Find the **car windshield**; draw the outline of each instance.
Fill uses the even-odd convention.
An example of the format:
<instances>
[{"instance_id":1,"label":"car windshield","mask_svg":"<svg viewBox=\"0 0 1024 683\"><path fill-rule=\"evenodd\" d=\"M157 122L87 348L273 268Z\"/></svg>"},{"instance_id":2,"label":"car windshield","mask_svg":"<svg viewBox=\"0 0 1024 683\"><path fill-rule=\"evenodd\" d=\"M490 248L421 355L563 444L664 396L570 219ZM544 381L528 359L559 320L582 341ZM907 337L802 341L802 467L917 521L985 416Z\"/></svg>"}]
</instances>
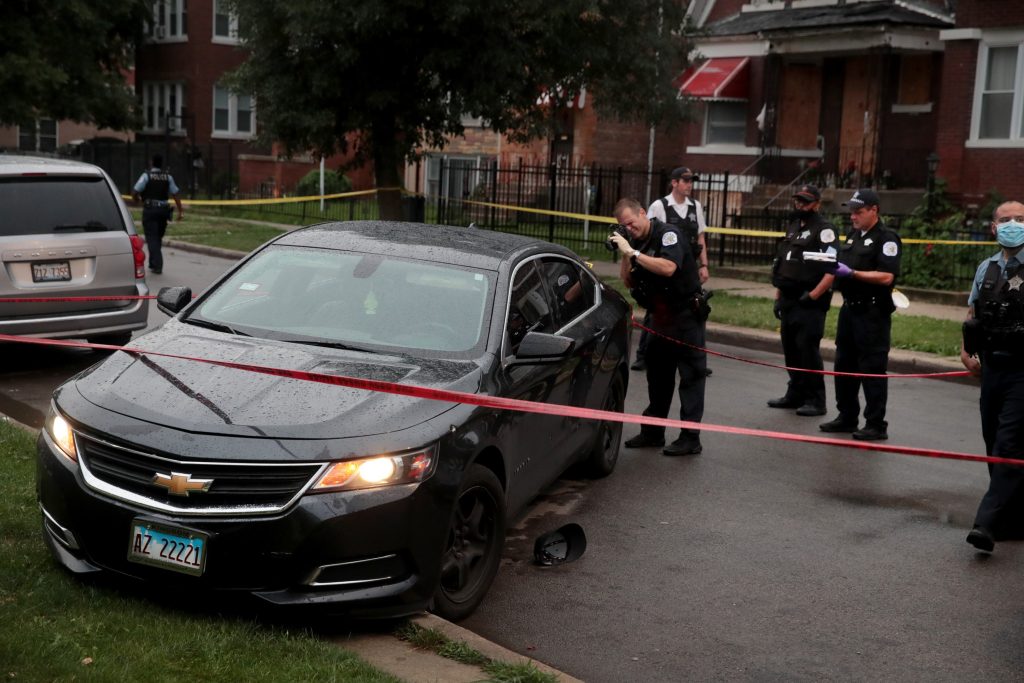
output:
<instances>
[{"instance_id":1,"label":"car windshield","mask_svg":"<svg viewBox=\"0 0 1024 683\"><path fill-rule=\"evenodd\" d=\"M125 229L116 199L104 179L97 176L54 177L46 176L18 176L0 178L0 236L64 233L73 231L92 232Z\"/></svg>"},{"instance_id":2,"label":"car windshield","mask_svg":"<svg viewBox=\"0 0 1024 683\"><path fill-rule=\"evenodd\" d=\"M421 352L429 356L466 354L484 341L493 274L454 266L362 253L320 249L273 246L256 255L211 293L193 315L204 321L218 323L258 337L359 349L398 348L415 355Z\"/></svg>"}]
</instances>

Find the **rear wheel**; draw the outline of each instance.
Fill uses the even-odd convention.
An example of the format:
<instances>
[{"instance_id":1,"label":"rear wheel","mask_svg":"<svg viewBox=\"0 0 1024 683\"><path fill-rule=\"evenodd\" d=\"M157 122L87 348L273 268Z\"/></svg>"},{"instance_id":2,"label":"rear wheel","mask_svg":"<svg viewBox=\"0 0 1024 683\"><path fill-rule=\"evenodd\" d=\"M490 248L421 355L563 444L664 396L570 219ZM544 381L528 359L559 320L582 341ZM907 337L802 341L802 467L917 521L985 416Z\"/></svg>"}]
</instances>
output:
<instances>
[{"instance_id":1,"label":"rear wheel","mask_svg":"<svg viewBox=\"0 0 1024 683\"><path fill-rule=\"evenodd\" d=\"M622 422L600 421L598 431L593 448L585 463L585 467L588 474L593 477L599 478L607 476L615 469L620 450L622 430ZM621 376L616 374L610 384L602 410L613 412L623 413L625 393Z\"/></svg>"},{"instance_id":2,"label":"rear wheel","mask_svg":"<svg viewBox=\"0 0 1024 683\"><path fill-rule=\"evenodd\" d=\"M481 602L491 584L499 566L505 535L505 498L501 485L494 473L480 465L471 465L464 478L451 519L446 546L441 559L440 583L435 593L433 612L446 619L456 622L470 615Z\"/></svg>"},{"instance_id":3,"label":"rear wheel","mask_svg":"<svg viewBox=\"0 0 1024 683\"><path fill-rule=\"evenodd\" d=\"M125 332L93 336L87 337L87 342L95 344L104 344L118 346L122 346L127 345L132 339L132 332ZM105 352L107 350L96 350Z\"/></svg>"}]
</instances>

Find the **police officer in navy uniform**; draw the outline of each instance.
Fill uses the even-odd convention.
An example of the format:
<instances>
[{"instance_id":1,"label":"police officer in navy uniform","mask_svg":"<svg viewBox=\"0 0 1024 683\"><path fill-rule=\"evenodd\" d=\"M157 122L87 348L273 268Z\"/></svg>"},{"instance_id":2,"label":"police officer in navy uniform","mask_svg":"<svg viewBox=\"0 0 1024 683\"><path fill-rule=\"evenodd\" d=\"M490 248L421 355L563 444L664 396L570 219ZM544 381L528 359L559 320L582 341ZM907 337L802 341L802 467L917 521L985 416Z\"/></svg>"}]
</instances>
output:
<instances>
[{"instance_id":1,"label":"police officer in navy uniform","mask_svg":"<svg viewBox=\"0 0 1024 683\"><path fill-rule=\"evenodd\" d=\"M899 236L883 224L879 215L879 197L873 189L861 188L844 204L850 208L853 228L839 252L835 273L835 288L843 295L843 304L838 317L836 344L835 371L876 375L884 375L887 369L891 332L891 315L895 308L892 299L892 291L900 271L902 245ZM857 440L883 440L888 438L886 421L887 379L883 377L867 378L836 376L835 385L838 418L820 425L821 431L851 433ZM864 391L865 405L864 413L865 425L858 429L860 410L858 396L861 385Z\"/></svg>"},{"instance_id":2,"label":"police officer in navy uniform","mask_svg":"<svg viewBox=\"0 0 1024 683\"><path fill-rule=\"evenodd\" d=\"M650 312L650 327L656 334L651 334L646 355L646 375L648 386L649 404L643 415L665 418L669 415L677 371L679 375L680 419L699 423L703 417L706 376L705 321L709 310L702 296L697 260L677 229L656 219L649 219L641 205L633 199L622 199L615 205L614 216L629 235L628 239L617 233L608 238L624 256L620 265L620 273L638 303ZM683 429L679 438L664 448L663 453L671 456L697 454L703 451L698 430ZM643 425L640 433L624 442L627 448L660 447L665 444L664 427ZM683 341L688 345L678 344L671 340Z\"/></svg>"},{"instance_id":3,"label":"police officer in navy uniform","mask_svg":"<svg viewBox=\"0 0 1024 683\"><path fill-rule=\"evenodd\" d=\"M173 197L178 213L178 220L183 220L183 210L179 195L180 191L172 176L162 169L163 160L161 155L154 155L152 159L152 168L142 173L134 187L133 196L135 200L143 202L142 220L149 257L149 269L155 274L162 273L163 260L161 249L162 242L171 214L171 210L168 199Z\"/></svg>"},{"instance_id":4,"label":"police officer in navy uniform","mask_svg":"<svg viewBox=\"0 0 1024 683\"><path fill-rule=\"evenodd\" d=\"M692 253L699 266L699 274L701 285L709 280L708 259L705 239L706 221L701 203L691 197L693 184L700 177L688 167L683 166L674 169L670 175L671 190L669 194L653 202L647 210L648 217L674 226L689 245ZM647 346L648 334L642 330L638 346L636 361L631 368L635 370L643 370L645 366L644 356Z\"/></svg>"},{"instance_id":5,"label":"police officer in navy uniform","mask_svg":"<svg viewBox=\"0 0 1024 683\"><path fill-rule=\"evenodd\" d=\"M786 367L823 371L820 345L832 296L833 275L825 271L821 262L805 261L803 255L811 252L837 254L837 240L834 226L819 213L821 191L813 185L802 185L792 197L794 212L785 236L780 242L772 273L772 283L776 288L774 314L781 322L780 329ZM822 374L789 370L789 381L785 395L768 401L767 405L773 408L796 409L796 414L802 416L820 416L826 413L825 382Z\"/></svg>"},{"instance_id":6,"label":"police officer in navy uniform","mask_svg":"<svg viewBox=\"0 0 1024 683\"><path fill-rule=\"evenodd\" d=\"M992 230L1002 250L979 265L969 299L968 319L964 326L964 343L960 358L969 371L982 377L980 404L983 436L987 455L1024 460L1024 265L1024 204L1012 201L999 205L993 215ZM965 540L981 551L992 552L996 541L1011 537L1020 538L1024 525L1024 467L1004 464L989 464L990 484L978 508L973 528Z\"/></svg>"}]
</instances>

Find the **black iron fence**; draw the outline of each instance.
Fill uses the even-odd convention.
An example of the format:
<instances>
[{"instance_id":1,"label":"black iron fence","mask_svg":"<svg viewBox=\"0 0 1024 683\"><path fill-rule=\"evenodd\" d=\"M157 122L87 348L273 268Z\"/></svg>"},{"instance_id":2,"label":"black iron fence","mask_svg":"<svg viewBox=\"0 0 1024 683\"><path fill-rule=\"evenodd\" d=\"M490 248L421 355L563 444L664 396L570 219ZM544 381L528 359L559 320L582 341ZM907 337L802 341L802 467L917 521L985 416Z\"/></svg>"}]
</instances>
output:
<instances>
[{"instance_id":1,"label":"black iron fence","mask_svg":"<svg viewBox=\"0 0 1024 683\"><path fill-rule=\"evenodd\" d=\"M670 169L659 169L652 172L618 167L545 165L501 165L496 161L481 166L461 160L441 160L438 180L429 187L426 198L427 214L440 223L459 225L473 224L491 229L529 235L564 244L573 248L584 248L598 240L603 242L608 232L607 224L592 222L583 218L531 212L530 210L552 211L578 215L610 216L616 202L623 197L635 198L645 207L670 191ZM741 193L731 182L729 173L702 175L694 187L694 196L702 203L708 225L723 225L730 210L738 210Z\"/></svg>"},{"instance_id":2,"label":"black iron fence","mask_svg":"<svg viewBox=\"0 0 1024 683\"><path fill-rule=\"evenodd\" d=\"M230 142L220 144L192 145L176 138L163 141L148 141L127 142L113 141L85 142L73 150L73 158L100 166L109 174L122 193L128 194L142 172L150 168L152 156L158 154L163 157L165 169L171 173L184 196L191 198L203 197L232 198L236 197L239 178L238 155L242 148Z\"/></svg>"},{"instance_id":3,"label":"black iron fence","mask_svg":"<svg viewBox=\"0 0 1024 683\"><path fill-rule=\"evenodd\" d=\"M615 203L622 197L633 197L646 206L669 191L669 169L660 169L654 172L595 166L567 167L487 164L478 166L464 161L441 162L439 181L431 186L427 199L427 220L444 224L469 225L526 235L561 243L581 253L600 254L600 247L609 231L609 225L586 220L582 215L610 216ZM721 174L704 174L694 187L694 196L703 203L708 226L747 229L753 234L710 234L707 240L710 262L722 266L770 266L776 254L778 238L757 233L766 231L784 233L789 211L776 209L744 211L741 202L759 176ZM992 245L942 244L937 237L935 242L905 245L901 282L906 286L961 290L969 289L978 263L996 250ZM977 221L971 221L943 236L942 240L980 242L992 239ZM830 216L841 236L851 228L848 214ZM898 231L909 215L885 215L885 223ZM579 218L518 210L509 207L578 214Z\"/></svg>"}]
</instances>

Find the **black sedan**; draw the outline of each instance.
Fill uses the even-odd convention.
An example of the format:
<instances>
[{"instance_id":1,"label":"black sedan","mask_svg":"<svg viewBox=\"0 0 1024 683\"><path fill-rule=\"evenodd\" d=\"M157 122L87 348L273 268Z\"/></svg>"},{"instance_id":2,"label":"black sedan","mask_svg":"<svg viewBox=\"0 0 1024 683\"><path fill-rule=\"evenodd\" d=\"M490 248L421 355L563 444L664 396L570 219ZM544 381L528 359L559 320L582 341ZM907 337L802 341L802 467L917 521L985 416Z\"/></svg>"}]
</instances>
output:
<instances>
[{"instance_id":1,"label":"black sedan","mask_svg":"<svg viewBox=\"0 0 1024 683\"><path fill-rule=\"evenodd\" d=\"M177 589L246 591L276 605L320 605L355 616L398 616L429 608L449 619L464 618L479 604L497 572L507 521L571 465L579 463L597 477L611 473L618 457L622 424L489 408L284 378L190 360L201 358L621 412L628 381L629 306L619 294L602 284L572 252L549 242L475 229L388 222L353 222L312 226L285 234L252 253L194 301L188 288L162 289L157 304L174 318L131 344L154 355L118 352L59 387L38 445L38 492L46 541L59 562L75 573L103 571Z\"/></svg>"}]
</instances>

